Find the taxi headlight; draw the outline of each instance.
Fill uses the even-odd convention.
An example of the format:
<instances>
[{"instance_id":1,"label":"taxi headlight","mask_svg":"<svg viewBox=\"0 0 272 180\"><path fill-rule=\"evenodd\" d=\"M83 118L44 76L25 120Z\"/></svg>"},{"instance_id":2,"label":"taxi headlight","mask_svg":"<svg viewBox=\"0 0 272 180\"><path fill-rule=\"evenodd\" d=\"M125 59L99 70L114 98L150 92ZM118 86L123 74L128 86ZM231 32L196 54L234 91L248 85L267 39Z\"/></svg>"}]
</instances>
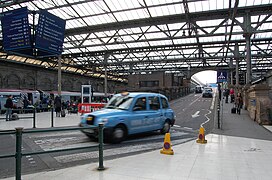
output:
<instances>
[{"instance_id":1,"label":"taxi headlight","mask_svg":"<svg viewBox=\"0 0 272 180\"><path fill-rule=\"evenodd\" d=\"M104 124L106 124L108 122L108 118L101 118L100 121Z\"/></svg>"},{"instance_id":2,"label":"taxi headlight","mask_svg":"<svg viewBox=\"0 0 272 180\"><path fill-rule=\"evenodd\" d=\"M93 117L89 116L87 117L86 118L87 121L92 121L93 119Z\"/></svg>"}]
</instances>

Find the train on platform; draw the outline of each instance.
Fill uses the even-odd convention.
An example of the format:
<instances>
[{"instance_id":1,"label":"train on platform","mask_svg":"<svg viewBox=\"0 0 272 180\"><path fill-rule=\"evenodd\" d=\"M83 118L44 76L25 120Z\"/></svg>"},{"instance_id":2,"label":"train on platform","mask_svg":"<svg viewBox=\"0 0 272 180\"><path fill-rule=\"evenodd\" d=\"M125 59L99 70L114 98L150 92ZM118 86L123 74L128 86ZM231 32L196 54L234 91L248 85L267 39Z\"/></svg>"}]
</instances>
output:
<instances>
[{"instance_id":1,"label":"train on platform","mask_svg":"<svg viewBox=\"0 0 272 180\"><path fill-rule=\"evenodd\" d=\"M0 89L0 109L5 109L4 106L9 95L13 95L13 101L14 107L15 109L19 109L23 108L23 100L26 98L29 102L29 106L34 106L38 107L38 106L43 109L47 109L51 106L54 101L55 97L58 95L58 91L46 91L38 90L16 89ZM81 92L63 91L61 91L61 98L63 102L70 102L77 104L81 102ZM105 95L104 93L98 92L93 92L91 101L97 103L107 103L112 95L112 94Z\"/></svg>"}]
</instances>

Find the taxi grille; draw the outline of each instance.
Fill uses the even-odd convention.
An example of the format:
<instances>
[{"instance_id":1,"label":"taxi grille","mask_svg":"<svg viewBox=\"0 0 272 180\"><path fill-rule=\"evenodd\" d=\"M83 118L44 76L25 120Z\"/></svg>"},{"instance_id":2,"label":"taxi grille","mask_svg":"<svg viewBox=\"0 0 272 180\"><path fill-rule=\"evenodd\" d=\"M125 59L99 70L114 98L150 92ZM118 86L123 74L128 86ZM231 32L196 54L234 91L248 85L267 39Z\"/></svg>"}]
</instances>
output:
<instances>
[{"instance_id":1,"label":"taxi grille","mask_svg":"<svg viewBox=\"0 0 272 180\"><path fill-rule=\"evenodd\" d=\"M86 120L87 120L87 124L89 125L93 125L94 124L95 116L91 115L89 115Z\"/></svg>"}]
</instances>

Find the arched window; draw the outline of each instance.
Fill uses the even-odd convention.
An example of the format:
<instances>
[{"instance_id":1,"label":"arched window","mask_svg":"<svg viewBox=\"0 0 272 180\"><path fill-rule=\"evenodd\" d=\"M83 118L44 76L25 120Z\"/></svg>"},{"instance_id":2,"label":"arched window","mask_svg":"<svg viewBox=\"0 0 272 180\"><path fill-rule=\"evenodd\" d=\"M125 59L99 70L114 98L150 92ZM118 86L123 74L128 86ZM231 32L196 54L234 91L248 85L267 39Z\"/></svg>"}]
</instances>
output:
<instances>
[{"instance_id":1,"label":"arched window","mask_svg":"<svg viewBox=\"0 0 272 180\"><path fill-rule=\"evenodd\" d=\"M50 79L48 78L44 78L39 81L41 82L38 82L38 89L44 90L45 91L52 90L52 83Z\"/></svg>"},{"instance_id":2,"label":"arched window","mask_svg":"<svg viewBox=\"0 0 272 180\"><path fill-rule=\"evenodd\" d=\"M21 84L20 80L19 76L18 76L15 74L9 74L11 75L7 75L6 78L7 84L7 88L21 89L20 88L20 82Z\"/></svg>"}]
</instances>

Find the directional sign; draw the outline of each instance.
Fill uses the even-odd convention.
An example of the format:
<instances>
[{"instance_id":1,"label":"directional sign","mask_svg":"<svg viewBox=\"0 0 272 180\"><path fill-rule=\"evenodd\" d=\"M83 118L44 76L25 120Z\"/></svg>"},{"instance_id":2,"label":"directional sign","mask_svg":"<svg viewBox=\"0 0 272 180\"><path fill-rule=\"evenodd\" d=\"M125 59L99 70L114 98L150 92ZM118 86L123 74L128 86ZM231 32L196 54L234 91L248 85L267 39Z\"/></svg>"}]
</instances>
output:
<instances>
[{"instance_id":1,"label":"directional sign","mask_svg":"<svg viewBox=\"0 0 272 180\"><path fill-rule=\"evenodd\" d=\"M227 82L227 72L225 71L217 71L217 82Z\"/></svg>"},{"instance_id":2,"label":"directional sign","mask_svg":"<svg viewBox=\"0 0 272 180\"><path fill-rule=\"evenodd\" d=\"M1 20L2 29L3 35L3 46L4 50L8 51L22 49L31 47L30 39L31 35L28 18L28 13L27 6L23 8L17 9L3 13Z\"/></svg>"},{"instance_id":3,"label":"directional sign","mask_svg":"<svg viewBox=\"0 0 272 180\"><path fill-rule=\"evenodd\" d=\"M51 14L45 10L40 10L39 15L38 25L37 25L35 34L35 46L39 51L39 49L45 51L58 55L62 53L62 48L64 40L65 24L66 24L65 20L62 19L52 14Z\"/></svg>"}]
</instances>

